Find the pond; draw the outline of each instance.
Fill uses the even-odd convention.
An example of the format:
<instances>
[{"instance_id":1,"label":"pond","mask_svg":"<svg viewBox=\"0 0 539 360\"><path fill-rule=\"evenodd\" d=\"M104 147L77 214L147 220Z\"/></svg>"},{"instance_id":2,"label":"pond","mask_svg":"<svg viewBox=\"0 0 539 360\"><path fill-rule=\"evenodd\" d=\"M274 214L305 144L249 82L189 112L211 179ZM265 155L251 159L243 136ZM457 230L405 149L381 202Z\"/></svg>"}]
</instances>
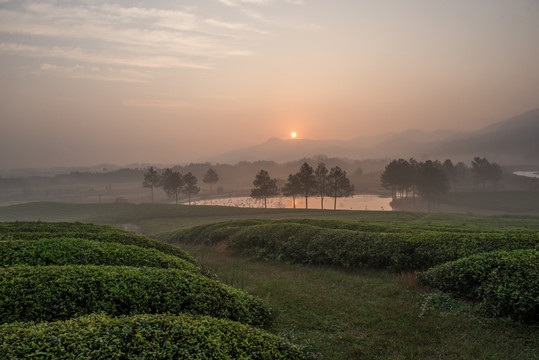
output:
<instances>
[{"instance_id":1,"label":"pond","mask_svg":"<svg viewBox=\"0 0 539 360\"><path fill-rule=\"evenodd\" d=\"M539 178L539 171L517 171L512 174L514 174L520 176L530 177L535 178Z\"/></svg>"},{"instance_id":2,"label":"pond","mask_svg":"<svg viewBox=\"0 0 539 360\"><path fill-rule=\"evenodd\" d=\"M377 195L354 195L353 197L345 198L337 198L336 210L368 210L391 211L390 203L392 199L387 197L381 197ZM213 205L239 207L256 208L263 208L264 204L263 200L257 200L250 197L228 197L224 198L219 198L191 201L193 205ZM267 208L293 208L293 201L291 197L275 197L267 199ZM320 197L309 197L308 201L309 209L321 209L321 201ZM324 202L324 209L333 209L334 205L334 198L325 197ZM305 197L296 198L296 208L305 208Z\"/></svg>"}]
</instances>

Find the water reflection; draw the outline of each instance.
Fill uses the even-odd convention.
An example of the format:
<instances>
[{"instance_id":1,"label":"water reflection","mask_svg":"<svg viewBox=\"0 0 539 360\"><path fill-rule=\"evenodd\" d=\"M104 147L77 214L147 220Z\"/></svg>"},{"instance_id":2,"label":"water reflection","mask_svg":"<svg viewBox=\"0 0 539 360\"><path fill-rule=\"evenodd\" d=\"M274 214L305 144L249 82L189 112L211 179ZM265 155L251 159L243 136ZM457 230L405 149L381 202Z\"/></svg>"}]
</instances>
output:
<instances>
[{"instance_id":1,"label":"water reflection","mask_svg":"<svg viewBox=\"0 0 539 360\"><path fill-rule=\"evenodd\" d=\"M359 210L392 211L390 204L392 198L381 197L377 195L356 195L349 198L341 198L337 199L336 206L336 210ZM194 201L190 202L195 205L212 205L237 207L258 208L264 208L264 200L257 200L250 197L228 197L226 198L218 198ZM267 208L293 208L294 204L292 198L288 197L276 197L267 199ZM309 209L321 209L322 204L320 197L309 197L308 201ZM334 199L326 197L323 204L324 209L332 210L334 207ZM296 198L295 208L301 209L305 209L305 198Z\"/></svg>"}]
</instances>

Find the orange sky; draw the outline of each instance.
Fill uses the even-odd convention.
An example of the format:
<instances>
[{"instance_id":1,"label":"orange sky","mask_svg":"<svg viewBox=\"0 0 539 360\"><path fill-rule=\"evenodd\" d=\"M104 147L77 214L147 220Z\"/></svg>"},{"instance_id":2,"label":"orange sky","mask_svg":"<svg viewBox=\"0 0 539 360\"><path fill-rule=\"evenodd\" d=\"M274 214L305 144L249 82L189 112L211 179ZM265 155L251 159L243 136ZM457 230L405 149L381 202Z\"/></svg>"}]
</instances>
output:
<instances>
[{"instance_id":1,"label":"orange sky","mask_svg":"<svg viewBox=\"0 0 539 360\"><path fill-rule=\"evenodd\" d=\"M286 138L295 130L300 138L325 139L346 139L414 128L472 130L539 107L539 3L533 0L413 1L239 0L155 1L111 1L105 2L0 0L0 168L143 163L180 163L263 142L270 137Z\"/></svg>"}]
</instances>

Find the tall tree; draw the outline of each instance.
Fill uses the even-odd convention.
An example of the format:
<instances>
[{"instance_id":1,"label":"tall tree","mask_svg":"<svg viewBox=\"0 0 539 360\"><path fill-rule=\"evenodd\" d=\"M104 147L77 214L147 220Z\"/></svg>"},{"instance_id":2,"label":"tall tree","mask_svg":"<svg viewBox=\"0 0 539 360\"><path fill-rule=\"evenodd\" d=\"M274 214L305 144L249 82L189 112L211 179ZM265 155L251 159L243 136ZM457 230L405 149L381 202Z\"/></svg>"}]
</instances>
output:
<instances>
[{"instance_id":1,"label":"tall tree","mask_svg":"<svg viewBox=\"0 0 539 360\"><path fill-rule=\"evenodd\" d=\"M190 206L191 202L191 195L198 194L200 190L201 189L197 186L198 180L191 172L189 172L183 176L184 185L183 190L184 193L188 194L188 203Z\"/></svg>"},{"instance_id":2,"label":"tall tree","mask_svg":"<svg viewBox=\"0 0 539 360\"><path fill-rule=\"evenodd\" d=\"M216 171L211 168L206 172L206 173L203 178L203 182L210 185L210 194L212 191L212 184L214 184L218 182L219 181L219 177Z\"/></svg>"},{"instance_id":3,"label":"tall tree","mask_svg":"<svg viewBox=\"0 0 539 360\"><path fill-rule=\"evenodd\" d=\"M487 181L497 182L497 181L501 180L502 174L501 166L496 163L491 163L485 158L475 157L472 163L472 172L474 176L482 186L484 188Z\"/></svg>"},{"instance_id":4,"label":"tall tree","mask_svg":"<svg viewBox=\"0 0 539 360\"><path fill-rule=\"evenodd\" d=\"M324 198L328 191L328 175L329 171L324 163L322 162L318 164L318 165L314 173L315 177L316 191L321 199L321 209L324 210Z\"/></svg>"},{"instance_id":5,"label":"tall tree","mask_svg":"<svg viewBox=\"0 0 539 360\"><path fill-rule=\"evenodd\" d=\"M182 187L183 189L184 182L183 178L179 172L175 172L168 168L167 168L162 175L162 179L161 183L164 190L168 197L175 197L175 203L178 204L178 196L181 191L182 193Z\"/></svg>"},{"instance_id":6,"label":"tall tree","mask_svg":"<svg viewBox=\"0 0 539 360\"><path fill-rule=\"evenodd\" d=\"M297 174L289 174L288 178L286 183L282 189L283 193L283 195L287 196L291 196L293 199L293 207L295 210L296 206L296 196L301 193L301 185L299 181L299 178Z\"/></svg>"},{"instance_id":7,"label":"tall tree","mask_svg":"<svg viewBox=\"0 0 539 360\"><path fill-rule=\"evenodd\" d=\"M264 199L264 207L267 208L267 197L275 196L279 193L277 186L277 180L271 178L266 170L261 170L255 177L253 184L256 187L251 190L251 197L258 199Z\"/></svg>"},{"instance_id":8,"label":"tall tree","mask_svg":"<svg viewBox=\"0 0 539 360\"><path fill-rule=\"evenodd\" d=\"M297 174L301 189L301 193L305 196L306 210L308 207L308 197L316 193L316 181L313 168L308 164L305 161Z\"/></svg>"},{"instance_id":9,"label":"tall tree","mask_svg":"<svg viewBox=\"0 0 539 360\"><path fill-rule=\"evenodd\" d=\"M394 160L387 165L384 171L381 175L381 185L386 188L392 190L392 197L397 198L399 194L402 199L414 182L414 175L415 169L409 162L403 159L397 159L399 160Z\"/></svg>"},{"instance_id":10,"label":"tall tree","mask_svg":"<svg viewBox=\"0 0 539 360\"><path fill-rule=\"evenodd\" d=\"M159 187L161 183L161 177L155 168L152 166L153 167L149 167L147 171L144 175L143 187L146 188L150 188L151 190L151 194L152 204L154 200L154 191L153 191L155 187Z\"/></svg>"},{"instance_id":11,"label":"tall tree","mask_svg":"<svg viewBox=\"0 0 539 360\"><path fill-rule=\"evenodd\" d=\"M336 210L336 206L337 198L353 196L354 192L354 186L350 184L350 181L347 177L346 171L342 170L339 166L335 166L337 167L332 168L328 176L328 195L331 195L334 199L334 210Z\"/></svg>"},{"instance_id":12,"label":"tall tree","mask_svg":"<svg viewBox=\"0 0 539 360\"><path fill-rule=\"evenodd\" d=\"M438 196L449 191L449 180L442 166L439 162L434 162L428 159L425 163L420 163L418 168L417 183L418 190L421 196L427 198L429 209L430 210L435 200L438 200Z\"/></svg>"}]
</instances>

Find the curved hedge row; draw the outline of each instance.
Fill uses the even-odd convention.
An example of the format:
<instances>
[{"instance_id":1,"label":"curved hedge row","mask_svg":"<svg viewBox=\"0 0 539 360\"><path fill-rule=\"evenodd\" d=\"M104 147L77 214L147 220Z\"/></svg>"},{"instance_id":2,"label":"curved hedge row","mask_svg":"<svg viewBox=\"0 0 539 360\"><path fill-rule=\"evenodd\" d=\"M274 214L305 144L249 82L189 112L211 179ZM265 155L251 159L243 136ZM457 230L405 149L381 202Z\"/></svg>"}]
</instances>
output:
<instances>
[{"instance_id":1,"label":"curved hedge row","mask_svg":"<svg viewBox=\"0 0 539 360\"><path fill-rule=\"evenodd\" d=\"M14 240L33 240L47 238L77 238L105 242L111 242L129 245L134 245L145 248L150 248L159 250L167 254L176 256L195 264L197 261L184 251L171 245L142 236L136 235L107 226L99 225L75 223L57 223L35 222L10 222L6 223L0 223L0 233L6 238Z\"/></svg>"},{"instance_id":2,"label":"curved hedge row","mask_svg":"<svg viewBox=\"0 0 539 360\"><path fill-rule=\"evenodd\" d=\"M176 241L212 244L224 242L234 250L256 256L279 259L285 261L306 264L333 265L347 268L363 266L382 268L388 267L398 271L426 269L435 265L478 253L502 249L507 250L538 247L539 241L539 234L535 232L503 232L479 233L422 231L395 233L378 233L326 228L296 223L278 222L265 223L253 220L241 223L235 222L218 223L176 232L169 237L169 241Z\"/></svg>"},{"instance_id":3,"label":"curved hedge row","mask_svg":"<svg viewBox=\"0 0 539 360\"><path fill-rule=\"evenodd\" d=\"M475 255L437 266L423 273L416 275L419 281L432 287L467 298L481 301L481 307L486 313L496 316L508 316L518 320L535 323L539 322L539 251L534 249L527 250L499 251Z\"/></svg>"},{"instance_id":4,"label":"curved hedge row","mask_svg":"<svg viewBox=\"0 0 539 360\"><path fill-rule=\"evenodd\" d=\"M42 356L51 359L214 359L286 359L295 360L312 358L299 348L267 332L229 321L203 317L160 315L140 315L111 318L104 315L92 315L71 320L40 324L24 323L7 324L0 326L0 358L8 360L23 359Z\"/></svg>"},{"instance_id":5,"label":"curved hedge row","mask_svg":"<svg viewBox=\"0 0 539 360\"><path fill-rule=\"evenodd\" d=\"M0 241L0 266L25 265L43 266L48 265L108 265L123 266L171 268L200 272L200 268L193 264L176 256L166 254L158 250L138 247L133 245L125 245L114 243L97 242L84 239L77 239L61 238L59 239L24 240Z\"/></svg>"},{"instance_id":6,"label":"curved hedge row","mask_svg":"<svg viewBox=\"0 0 539 360\"><path fill-rule=\"evenodd\" d=\"M187 313L208 315L233 320L258 326L266 326L273 320L274 316L271 310L257 299L241 291L194 273L175 269L143 268L104 266L51 266L45 267L23 266L8 267L0 269L0 322L61 320L96 312L104 312L110 315L126 315L144 313Z\"/></svg>"}]
</instances>

